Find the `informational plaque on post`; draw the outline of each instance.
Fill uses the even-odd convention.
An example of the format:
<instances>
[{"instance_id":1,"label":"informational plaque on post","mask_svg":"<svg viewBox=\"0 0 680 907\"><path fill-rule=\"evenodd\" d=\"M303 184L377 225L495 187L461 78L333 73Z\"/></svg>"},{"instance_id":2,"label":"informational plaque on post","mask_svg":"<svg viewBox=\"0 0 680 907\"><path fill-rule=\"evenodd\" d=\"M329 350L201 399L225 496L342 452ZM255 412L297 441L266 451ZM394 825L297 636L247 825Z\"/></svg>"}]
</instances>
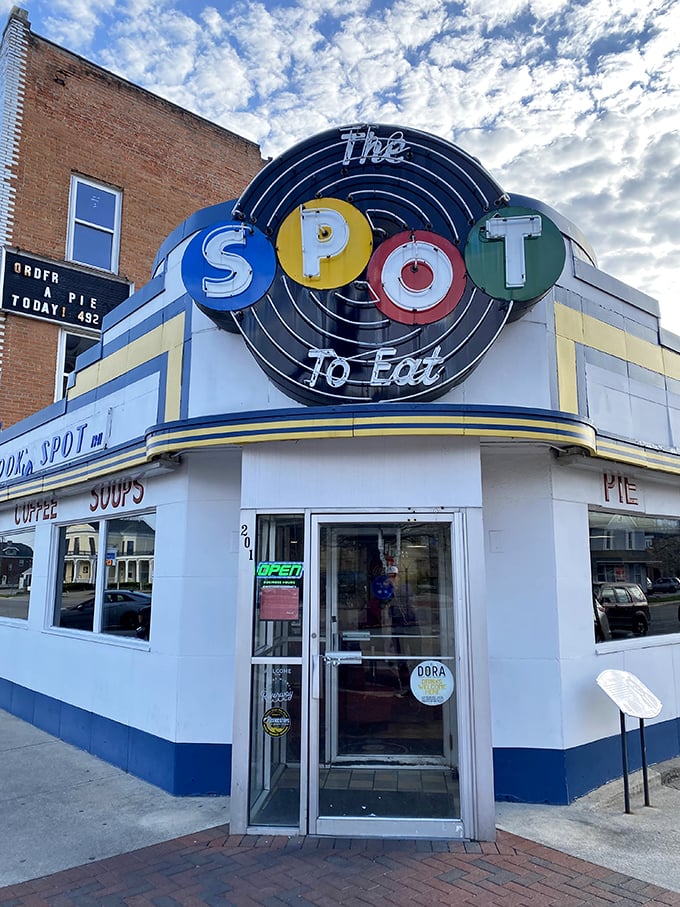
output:
<instances>
[{"instance_id":1,"label":"informational plaque on post","mask_svg":"<svg viewBox=\"0 0 680 907\"><path fill-rule=\"evenodd\" d=\"M656 717L662 709L662 704L659 700L635 675L623 670L608 669L602 672L597 678L596 682L624 714L639 719L647 719Z\"/></svg>"}]
</instances>

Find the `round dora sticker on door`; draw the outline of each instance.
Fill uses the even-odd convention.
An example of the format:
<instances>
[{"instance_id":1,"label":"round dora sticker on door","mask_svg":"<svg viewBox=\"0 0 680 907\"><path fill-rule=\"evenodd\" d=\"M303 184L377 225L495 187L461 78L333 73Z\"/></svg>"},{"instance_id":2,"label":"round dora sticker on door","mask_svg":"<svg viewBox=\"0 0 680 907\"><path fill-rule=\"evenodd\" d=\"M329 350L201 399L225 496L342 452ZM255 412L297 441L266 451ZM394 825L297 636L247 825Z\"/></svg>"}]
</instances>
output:
<instances>
[{"instance_id":1,"label":"round dora sticker on door","mask_svg":"<svg viewBox=\"0 0 680 907\"><path fill-rule=\"evenodd\" d=\"M447 701L452 695L454 690L454 678L449 668L439 661L430 660L421 662L415 667L410 676L410 687L415 698L425 705L432 706L440 705Z\"/></svg>"},{"instance_id":2,"label":"round dora sticker on door","mask_svg":"<svg viewBox=\"0 0 680 907\"><path fill-rule=\"evenodd\" d=\"M290 728L291 722L290 716L287 711L279 707L275 707L266 711L262 719L262 725L266 734L272 737L280 737L286 734Z\"/></svg>"}]
</instances>

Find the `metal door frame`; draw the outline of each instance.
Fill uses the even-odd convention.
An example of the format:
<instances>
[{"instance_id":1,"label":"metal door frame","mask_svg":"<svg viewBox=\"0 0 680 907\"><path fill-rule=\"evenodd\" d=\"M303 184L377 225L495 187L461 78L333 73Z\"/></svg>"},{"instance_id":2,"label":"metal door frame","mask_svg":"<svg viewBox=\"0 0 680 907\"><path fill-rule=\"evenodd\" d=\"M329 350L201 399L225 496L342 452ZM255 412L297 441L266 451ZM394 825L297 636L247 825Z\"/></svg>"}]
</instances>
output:
<instances>
[{"instance_id":1,"label":"metal door frame","mask_svg":"<svg viewBox=\"0 0 680 907\"><path fill-rule=\"evenodd\" d=\"M240 545L235 663L231 819L233 833L301 834L395 836L494 839L495 827L486 617L482 606L475 611L475 621L470 618L471 586L478 600L484 589L484 550L481 508L464 509L422 508L405 512L386 509L313 511L301 508L305 529L304 559L306 575L303 600L302 699L302 740L307 742L301 754L299 827L256 828L248 826L248 795L250 748L250 712L254 575L251 551ZM318 623L319 571L319 529L321 524L351 522L377 523L394 521L441 521L450 523L455 634L458 753L460 775L461 821L443 820L401 821L368 818L319 821L318 812L318 702L312 697L313 654L319 655ZM284 512L279 508L242 509L240 523L254 540L257 515ZM314 613L315 627L311 626L312 602L316 602Z\"/></svg>"},{"instance_id":2,"label":"metal door frame","mask_svg":"<svg viewBox=\"0 0 680 907\"><path fill-rule=\"evenodd\" d=\"M406 512L384 510L378 511L326 512L312 514L309 526L310 557L307 586L310 595L309 618L309 662L312 674L312 684L310 688L308 722L308 832L316 835L401 837L464 838L470 824L466 819L469 795L463 795L463 785L470 786L471 768L464 747L459 747L459 760L461 787L461 819L405 819L362 817L323 817L319 815L319 767L320 762L319 741L320 701L314 688L320 683L320 530L322 525L350 523L368 524L440 522L449 524L451 535L454 625L459 626L458 612L465 610L466 603L459 600L465 585L462 581L465 570L464 560L460 558L463 548L456 540L463 533L464 515L458 511L418 509ZM467 660L467 653L462 653L457 631L454 637L455 676L457 695L458 740L462 741L467 735L461 734L461 729L469 726L469 711L465 704L467 700L466 684L459 668L462 659Z\"/></svg>"}]
</instances>

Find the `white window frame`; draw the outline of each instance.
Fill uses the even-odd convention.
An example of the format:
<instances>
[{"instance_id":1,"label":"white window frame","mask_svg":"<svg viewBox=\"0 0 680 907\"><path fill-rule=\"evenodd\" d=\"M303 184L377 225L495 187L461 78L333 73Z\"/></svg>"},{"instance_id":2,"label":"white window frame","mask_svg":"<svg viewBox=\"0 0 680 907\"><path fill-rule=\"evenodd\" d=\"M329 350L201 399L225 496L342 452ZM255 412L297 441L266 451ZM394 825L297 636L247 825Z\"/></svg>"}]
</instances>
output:
<instances>
[{"instance_id":1,"label":"white window frame","mask_svg":"<svg viewBox=\"0 0 680 907\"><path fill-rule=\"evenodd\" d=\"M66 260L71 261L106 272L117 274L119 266L120 236L122 200L122 192L112 186L92 180L76 174L71 174L66 251ZM77 191L80 184L103 190L115 197L114 225L111 229L80 219L76 219L76 203ZM86 262L81 261L75 256L74 247L74 241L75 227L78 222L112 236L112 243L110 268L101 268Z\"/></svg>"},{"instance_id":2,"label":"white window frame","mask_svg":"<svg viewBox=\"0 0 680 907\"><path fill-rule=\"evenodd\" d=\"M55 625L56 608L59 595L57 587L57 578L60 574L60 566L58 560L60 551L59 540L62 529L89 521L87 515L80 520L76 517L66 522L53 525L49 554L49 587L51 591L46 600L47 606L44 613L44 629L60 633L75 634L81 638L92 639L117 645L149 646L148 640L140 640L130 636L119 636L102 630L104 603L104 594L107 589L109 567L106 562L106 547L109 525L112 521L127 518L142 519L146 516L153 515L155 524L158 508L152 507L137 511L125 511L114 515L98 517L97 543L94 555L96 562L93 569L94 587L92 594L95 600L92 629L83 630ZM75 537L73 554L86 558L91 552L77 544L79 537ZM155 533L157 528L154 524L154 551L150 558L155 559L156 552ZM153 595L150 591L151 598L153 608Z\"/></svg>"},{"instance_id":3,"label":"white window frame","mask_svg":"<svg viewBox=\"0 0 680 907\"><path fill-rule=\"evenodd\" d=\"M75 335L90 339L96 343L100 336L98 332L81 331L71 326L60 328L58 340L55 376L54 402L64 399L67 395L63 392L64 382L70 372L66 372L65 366L66 344L66 339L67 335Z\"/></svg>"}]
</instances>

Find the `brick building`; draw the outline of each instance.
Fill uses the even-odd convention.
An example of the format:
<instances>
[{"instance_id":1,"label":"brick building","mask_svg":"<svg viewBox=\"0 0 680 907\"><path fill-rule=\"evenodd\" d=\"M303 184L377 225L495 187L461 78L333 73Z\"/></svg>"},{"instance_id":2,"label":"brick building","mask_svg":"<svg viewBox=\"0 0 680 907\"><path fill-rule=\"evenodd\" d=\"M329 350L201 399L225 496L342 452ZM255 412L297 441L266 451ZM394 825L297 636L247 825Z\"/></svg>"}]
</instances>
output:
<instances>
[{"instance_id":1,"label":"brick building","mask_svg":"<svg viewBox=\"0 0 680 907\"><path fill-rule=\"evenodd\" d=\"M13 7L0 44L0 244L3 249L3 289L0 313L0 422L4 429L63 397L66 375L73 369L76 356L98 340L105 311L148 282L155 253L165 237L193 211L236 197L263 164L257 145L160 98L33 33L26 11Z\"/></svg>"}]
</instances>

